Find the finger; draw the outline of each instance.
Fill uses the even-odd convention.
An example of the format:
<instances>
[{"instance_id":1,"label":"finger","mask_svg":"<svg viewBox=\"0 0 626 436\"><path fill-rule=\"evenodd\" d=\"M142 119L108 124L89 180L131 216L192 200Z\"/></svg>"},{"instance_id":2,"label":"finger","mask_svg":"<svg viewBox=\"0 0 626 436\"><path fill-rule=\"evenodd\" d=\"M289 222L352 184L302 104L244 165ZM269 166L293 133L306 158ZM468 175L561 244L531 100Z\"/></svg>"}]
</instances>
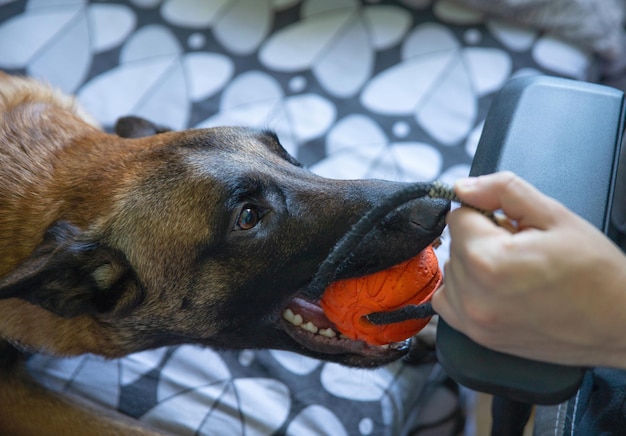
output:
<instances>
[{"instance_id":1,"label":"finger","mask_svg":"<svg viewBox=\"0 0 626 436\"><path fill-rule=\"evenodd\" d=\"M510 232L510 231L495 224L490 218L472 208L462 207L454 210L448 214L447 219L448 228L450 235L451 251L453 245L462 247L466 246L470 240L494 236L500 236Z\"/></svg>"},{"instance_id":2,"label":"finger","mask_svg":"<svg viewBox=\"0 0 626 436\"><path fill-rule=\"evenodd\" d=\"M531 227L545 229L554 224L555 218L558 218L561 206L559 202L543 194L533 186L513 173L509 172L501 172L473 178L462 179L455 184L455 191L461 200L473 206L490 210L502 210L506 216L518 222L520 228Z\"/></svg>"},{"instance_id":3,"label":"finger","mask_svg":"<svg viewBox=\"0 0 626 436\"><path fill-rule=\"evenodd\" d=\"M460 315L462 314L461 309L461 303L459 299L459 292L457 276L458 276L457 270L453 271L451 262L447 261L444 267L444 282L433 295L431 302L433 309L447 322L452 326L456 328L461 327Z\"/></svg>"},{"instance_id":4,"label":"finger","mask_svg":"<svg viewBox=\"0 0 626 436\"><path fill-rule=\"evenodd\" d=\"M452 309L450 304L448 301L447 289L445 284L442 284L434 293L431 299L431 303L433 308L436 313L445 319L447 319L452 316L450 314Z\"/></svg>"},{"instance_id":5,"label":"finger","mask_svg":"<svg viewBox=\"0 0 626 436\"><path fill-rule=\"evenodd\" d=\"M439 316L442 319L452 327L457 330L462 330L463 325L454 308L449 301L449 293L446 285L442 285L433 295L431 302L433 309Z\"/></svg>"},{"instance_id":6,"label":"finger","mask_svg":"<svg viewBox=\"0 0 626 436\"><path fill-rule=\"evenodd\" d=\"M440 311L444 311L448 310L449 303L447 300L446 289L446 281L448 277L450 261L448 258L445 263L443 269L443 280L440 286L436 289L431 298L431 303L435 312L440 313Z\"/></svg>"}]
</instances>

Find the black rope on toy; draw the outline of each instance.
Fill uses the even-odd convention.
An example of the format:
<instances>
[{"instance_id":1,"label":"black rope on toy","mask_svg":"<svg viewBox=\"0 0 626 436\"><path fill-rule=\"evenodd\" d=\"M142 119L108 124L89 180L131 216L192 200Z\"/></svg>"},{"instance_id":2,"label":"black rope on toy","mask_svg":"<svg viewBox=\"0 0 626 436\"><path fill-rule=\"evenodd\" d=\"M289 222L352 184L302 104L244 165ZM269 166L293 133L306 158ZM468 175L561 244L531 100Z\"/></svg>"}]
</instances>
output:
<instances>
[{"instance_id":1,"label":"black rope on toy","mask_svg":"<svg viewBox=\"0 0 626 436\"><path fill-rule=\"evenodd\" d=\"M387 312L377 312L365 315L365 318L373 324L378 325L383 325L402 322L413 319L429 318L436 314L430 301L415 305L407 305L395 310Z\"/></svg>"},{"instance_id":2,"label":"black rope on toy","mask_svg":"<svg viewBox=\"0 0 626 436\"><path fill-rule=\"evenodd\" d=\"M337 272L342 264L349 261L355 248L373 227L396 208L409 201L423 197L453 201L474 208L488 217L498 225L504 225L512 231L516 230L505 221L499 220L492 212L479 209L461 202L452 188L436 181L431 183L417 183L411 184L393 194L378 205L373 208L356 223L336 245L320 266L316 274L304 294L308 298L316 299L320 298L327 287L335 280ZM429 318L436 314L429 301L418 305L410 305L388 312L377 312L365 316L373 324L379 325L396 323L412 319Z\"/></svg>"},{"instance_id":3,"label":"black rope on toy","mask_svg":"<svg viewBox=\"0 0 626 436\"><path fill-rule=\"evenodd\" d=\"M337 272L341 265L349 259L354 249L374 226L399 206L409 201L424 197L439 198L451 201L459 201L456 195L452 189L438 182L431 183L414 183L396 192L368 211L337 243L331 252L321 264L314 277L304 294L309 298L315 299L320 298L328 286L335 280ZM375 324L388 324L414 318L428 318L434 314L429 302L417 306L413 305L391 312L380 312L367 316Z\"/></svg>"}]
</instances>

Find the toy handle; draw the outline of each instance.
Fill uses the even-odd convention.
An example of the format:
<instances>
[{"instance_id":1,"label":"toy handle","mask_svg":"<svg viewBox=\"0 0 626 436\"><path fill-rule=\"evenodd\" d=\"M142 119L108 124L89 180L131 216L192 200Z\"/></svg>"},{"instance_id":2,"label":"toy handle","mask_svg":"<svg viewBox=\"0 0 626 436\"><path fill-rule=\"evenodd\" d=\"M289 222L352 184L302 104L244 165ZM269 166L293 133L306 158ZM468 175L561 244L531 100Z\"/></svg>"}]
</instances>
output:
<instances>
[{"instance_id":1,"label":"toy handle","mask_svg":"<svg viewBox=\"0 0 626 436\"><path fill-rule=\"evenodd\" d=\"M622 139L624 94L616 89L589 83L544 76L532 76L512 80L499 92L490 108L472 165L470 175L475 176L509 169L530 182L543 192L553 197L609 235L612 233L611 216L612 202ZM558 404L570 398L579 388L585 372L584 368L552 364L525 359L494 351L477 344L440 319L437 334L437 352L440 363L454 380L472 389L527 403L540 404Z\"/></svg>"}]
</instances>

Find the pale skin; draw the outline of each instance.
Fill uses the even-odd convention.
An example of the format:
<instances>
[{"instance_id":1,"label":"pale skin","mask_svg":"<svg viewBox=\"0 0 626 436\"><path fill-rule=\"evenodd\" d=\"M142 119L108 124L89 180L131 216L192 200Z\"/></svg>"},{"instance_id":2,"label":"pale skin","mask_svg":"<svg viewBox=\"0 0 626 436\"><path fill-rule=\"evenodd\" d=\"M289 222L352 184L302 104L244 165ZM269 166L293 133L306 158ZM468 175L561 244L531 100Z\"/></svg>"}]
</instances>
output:
<instances>
[{"instance_id":1,"label":"pale skin","mask_svg":"<svg viewBox=\"0 0 626 436\"><path fill-rule=\"evenodd\" d=\"M626 368L626 255L601 232L557 201L543 194L513 173L503 172L476 178L462 179L455 184L456 194L466 203L482 209L500 210L519 227L516 233L495 225L490 219L470 208L460 207L448 215L450 235L450 256L445 268L444 283L432 298L433 307L446 322L488 348L533 359L576 366L604 366Z\"/></svg>"}]
</instances>

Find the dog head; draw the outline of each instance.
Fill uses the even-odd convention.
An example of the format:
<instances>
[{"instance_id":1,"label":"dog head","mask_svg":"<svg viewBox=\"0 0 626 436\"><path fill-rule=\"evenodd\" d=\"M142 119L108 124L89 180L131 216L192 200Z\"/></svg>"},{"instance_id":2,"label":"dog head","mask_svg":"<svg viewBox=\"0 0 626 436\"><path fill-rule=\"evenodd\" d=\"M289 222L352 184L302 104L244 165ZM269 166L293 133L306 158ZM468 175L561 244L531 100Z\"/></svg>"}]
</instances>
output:
<instances>
[{"instance_id":1,"label":"dog head","mask_svg":"<svg viewBox=\"0 0 626 436\"><path fill-rule=\"evenodd\" d=\"M92 175L93 187L80 188L64 186L58 193L67 203L28 258L0 279L0 297L23 300L46 311L45 323L63 323L66 341L80 342L87 351L114 356L168 344L195 343L221 348L271 348L288 350L349 365L374 366L399 358L406 351L397 347L376 347L357 341L307 331L282 317L286 307L298 307L305 319L322 328L327 321L316 301L308 301L301 295L323 261L341 237L373 206L404 185L380 180L330 180L311 173L286 152L273 132L229 127L169 133L138 119L126 119L122 134L129 137L159 134L130 140L103 134L96 140L108 143L112 154L106 162L90 162L89 172L106 172L105 176ZM337 278L355 277L381 270L410 258L432 243L442 233L449 204L441 200L417 199L391 213L364 238L347 263L337 273ZM47 342L48 352L72 352ZM82 325L81 331L69 333L71 325ZM13 338L29 345L25 336ZM40 329L56 327L41 324Z\"/></svg>"}]
</instances>

